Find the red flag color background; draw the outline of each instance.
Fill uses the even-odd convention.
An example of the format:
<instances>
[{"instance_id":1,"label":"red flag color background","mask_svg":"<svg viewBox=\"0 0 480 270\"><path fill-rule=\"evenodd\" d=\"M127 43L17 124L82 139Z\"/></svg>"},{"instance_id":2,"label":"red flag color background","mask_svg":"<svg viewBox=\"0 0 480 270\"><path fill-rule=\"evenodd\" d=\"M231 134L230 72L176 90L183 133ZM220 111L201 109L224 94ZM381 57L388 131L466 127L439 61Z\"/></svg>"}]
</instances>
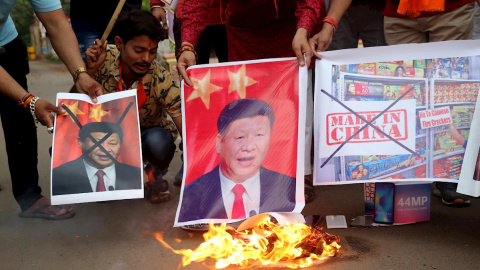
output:
<instances>
[{"instance_id":1,"label":"red flag color background","mask_svg":"<svg viewBox=\"0 0 480 270\"><path fill-rule=\"evenodd\" d=\"M136 110L136 100L135 96L130 96L98 104L91 104L82 100L68 99L58 99L58 106L65 104L75 115L82 126L88 123L95 122L113 122L117 123L129 104L133 103L120 125L124 134L118 161L124 163L141 168L139 128L139 122ZM57 116L55 126L54 151L52 159L52 168L55 168L65 163L78 158L82 153L77 143L79 128L70 115L66 114Z\"/></svg>"},{"instance_id":2,"label":"red flag color background","mask_svg":"<svg viewBox=\"0 0 480 270\"><path fill-rule=\"evenodd\" d=\"M268 102L274 111L275 119L271 134L269 151L262 165L266 168L296 178L299 99L299 68L295 60L282 60L270 62L237 62L230 65L208 66L189 69L187 73L194 83L194 88L184 84L184 109L187 156L187 163L185 185L187 185L199 177L213 169L220 162L216 151L217 119L224 106L233 101L242 98L257 98Z\"/></svg>"}]
</instances>

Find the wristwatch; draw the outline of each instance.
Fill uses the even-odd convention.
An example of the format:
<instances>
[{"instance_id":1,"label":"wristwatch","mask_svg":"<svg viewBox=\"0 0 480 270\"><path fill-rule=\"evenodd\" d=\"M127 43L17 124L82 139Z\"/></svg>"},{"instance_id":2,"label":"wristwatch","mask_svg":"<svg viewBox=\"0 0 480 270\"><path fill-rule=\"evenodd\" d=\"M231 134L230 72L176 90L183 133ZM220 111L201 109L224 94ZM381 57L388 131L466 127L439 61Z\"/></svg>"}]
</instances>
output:
<instances>
[{"instance_id":1,"label":"wristwatch","mask_svg":"<svg viewBox=\"0 0 480 270\"><path fill-rule=\"evenodd\" d=\"M84 72L88 72L87 71L85 67L80 67L82 68L78 68L72 75L74 83L76 83L77 80L80 73Z\"/></svg>"}]
</instances>

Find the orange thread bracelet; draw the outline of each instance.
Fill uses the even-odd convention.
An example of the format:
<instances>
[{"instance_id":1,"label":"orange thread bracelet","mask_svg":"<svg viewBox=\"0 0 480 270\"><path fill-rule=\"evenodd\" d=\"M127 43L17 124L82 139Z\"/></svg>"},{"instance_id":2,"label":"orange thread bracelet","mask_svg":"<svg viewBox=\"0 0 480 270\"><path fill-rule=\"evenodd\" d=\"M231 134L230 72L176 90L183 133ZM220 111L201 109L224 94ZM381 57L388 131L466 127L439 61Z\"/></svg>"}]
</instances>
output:
<instances>
[{"instance_id":1,"label":"orange thread bracelet","mask_svg":"<svg viewBox=\"0 0 480 270\"><path fill-rule=\"evenodd\" d=\"M196 61L197 59L198 61L198 56L196 52L191 45L187 44L183 45L182 46L179 50L179 53L177 54L177 58L179 58L181 54L185 51L189 51L194 53Z\"/></svg>"},{"instance_id":2,"label":"orange thread bracelet","mask_svg":"<svg viewBox=\"0 0 480 270\"><path fill-rule=\"evenodd\" d=\"M325 17L323 21L324 22L328 23L332 25L334 29L334 32L336 32L338 25L339 24L335 21L336 20L330 17Z\"/></svg>"},{"instance_id":3,"label":"orange thread bracelet","mask_svg":"<svg viewBox=\"0 0 480 270\"><path fill-rule=\"evenodd\" d=\"M20 103L19 105L23 106L26 110L32 100L35 96L32 94L30 95L27 97L26 98L26 99L21 102Z\"/></svg>"},{"instance_id":4,"label":"orange thread bracelet","mask_svg":"<svg viewBox=\"0 0 480 270\"><path fill-rule=\"evenodd\" d=\"M34 94L28 92L20 99L19 104L20 105L30 96Z\"/></svg>"}]
</instances>

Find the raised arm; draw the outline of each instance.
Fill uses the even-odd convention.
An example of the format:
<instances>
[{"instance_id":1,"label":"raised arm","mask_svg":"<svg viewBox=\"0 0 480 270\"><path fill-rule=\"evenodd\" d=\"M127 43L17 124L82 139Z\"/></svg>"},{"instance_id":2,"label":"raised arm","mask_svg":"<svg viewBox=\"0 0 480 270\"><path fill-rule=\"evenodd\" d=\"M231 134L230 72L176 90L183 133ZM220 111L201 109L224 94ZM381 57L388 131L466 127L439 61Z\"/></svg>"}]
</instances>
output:
<instances>
[{"instance_id":1,"label":"raised arm","mask_svg":"<svg viewBox=\"0 0 480 270\"><path fill-rule=\"evenodd\" d=\"M292 48L294 51L297 58L297 62L300 66L304 66L305 64L303 55L305 54L306 58L306 62L307 66L310 66L310 62L313 52L308 42L308 39L311 35L314 30L315 25L319 25L319 20L324 17L325 11L324 7L319 1L313 0L297 0L297 8L295 13L297 20L297 28L296 33L292 42Z\"/></svg>"},{"instance_id":2,"label":"raised arm","mask_svg":"<svg viewBox=\"0 0 480 270\"><path fill-rule=\"evenodd\" d=\"M351 0L331 0L328 10L326 18L334 19L332 23L329 19L325 19L323 22L321 31L315 35L309 40L310 46L314 54L317 58L321 59L321 55L317 52L325 51L331 43L337 25L340 20L345 12L351 4Z\"/></svg>"},{"instance_id":3,"label":"raised arm","mask_svg":"<svg viewBox=\"0 0 480 270\"><path fill-rule=\"evenodd\" d=\"M162 26L165 31L168 31L168 26L167 22L166 13L165 8L164 10L165 3L159 0L150 0L150 9L152 14L161 22L162 22Z\"/></svg>"},{"instance_id":4,"label":"raised arm","mask_svg":"<svg viewBox=\"0 0 480 270\"><path fill-rule=\"evenodd\" d=\"M107 55L106 51L107 47L107 42L102 43L100 39L95 39L95 45L90 46L85 52L86 72L89 76L93 78L94 76L105 61ZM70 90L70 93L79 93L78 89L77 89L75 83Z\"/></svg>"},{"instance_id":5,"label":"raised arm","mask_svg":"<svg viewBox=\"0 0 480 270\"><path fill-rule=\"evenodd\" d=\"M85 53L85 58L87 73L92 77L97 73L98 69L102 66L105 61L107 54L107 42L103 43L103 45L100 39L96 39L95 44L95 45L90 46Z\"/></svg>"},{"instance_id":6,"label":"raised arm","mask_svg":"<svg viewBox=\"0 0 480 270\"><path fill-rule=\"evenodd\" d=\"M75 84L77 89L81 92L89 95L93 102L98 102L96 97L103 94L103 89L100 84L93 80L85 71L85 64L82 60L77 40L73 31L65 16L65 15L62 9L58 9L50 12L36 12L37 16L44 25L49 35L53 47L60 58L67 67L71 74L76 76Z\"/></svg>"},{"instance_id":7,"label":"raised arm","mask_svg":"<svg viewBox=\"0 0 480 270\"><path fill-rule=\"evenodd\" d=\"M177 69L180 75L184 78L186 83L190 86L194 86L193 85L186 72L188 67L196 64L196 54L189 49L194 50L200 36L200 35L205 28L206 22L208 15L208 9L210 5L210 0L185 0L183 4L182 14L180 18L182 43L177 63Z\"/></svg>"}]
</instances>

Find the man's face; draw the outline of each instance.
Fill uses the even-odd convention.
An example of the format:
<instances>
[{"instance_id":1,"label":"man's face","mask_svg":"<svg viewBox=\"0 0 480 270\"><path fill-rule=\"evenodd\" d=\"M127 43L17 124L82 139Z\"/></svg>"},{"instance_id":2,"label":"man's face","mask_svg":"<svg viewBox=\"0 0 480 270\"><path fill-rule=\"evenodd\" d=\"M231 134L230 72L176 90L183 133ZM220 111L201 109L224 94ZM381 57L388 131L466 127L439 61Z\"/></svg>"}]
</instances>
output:
<instances>
[{"instance_id":1,"label":"man's face","mask_svg":"<svg viewBox=\"0 0 480 270\"><path fill-rule=\"evenodd\" d=\"M237 183L240 183L254 176L259 171L260 167L268 152L271 131L269 118L266 116L255 116L253 117L238 119L231 122L223 137L221 134L217 135L216 146L217 152L220 156L220 167L224 175L229 179Z\"/></svg>"},{"instance_id":2,"label":"man's face","mask_svg":"<svg viewBox=\"0 0 480 270\"><path fill-rule=\"evenodd\" d=\"M126 74L135 76L139 78L143 77L147 72L151 64L156 57L157 50L158 46L158 41L151 40L148 36L144 35L140 35L133 38L126 43L119 37L115 37L115 42L120 52L121 61L122 67L122 75Z\"/></svg>"},{"instance_id":3,"label":"man's face","mask_svg":"<svg viewBox=\"0 0 480 270\"><path fill-rule=\"evenodd\" d=\"M90 138L86 138L84 141L78 140L78 144L81 149L85 159L87 163L94 167L98 169L102 169L113 165L114 161L107 156L104 151L99 148L100 147L96 147L86 156L86 151L91 148L94 144ZM121 141L117 133L114 133L101 144L106 151L116 160L120 153ZM91 135L96 141L100 141L108 133L100 132L92 132Z\"/></svg>"},{"instance_id":4,"label":"man's face","mask_svg":"<svg viewBox=\"0 0 480 270\"><path fill-rule=\"evenodd\" d=\"M367 176L368 174L368 170L367 169L363 169L363 175Z\"/></svg>"}]
</instances>

